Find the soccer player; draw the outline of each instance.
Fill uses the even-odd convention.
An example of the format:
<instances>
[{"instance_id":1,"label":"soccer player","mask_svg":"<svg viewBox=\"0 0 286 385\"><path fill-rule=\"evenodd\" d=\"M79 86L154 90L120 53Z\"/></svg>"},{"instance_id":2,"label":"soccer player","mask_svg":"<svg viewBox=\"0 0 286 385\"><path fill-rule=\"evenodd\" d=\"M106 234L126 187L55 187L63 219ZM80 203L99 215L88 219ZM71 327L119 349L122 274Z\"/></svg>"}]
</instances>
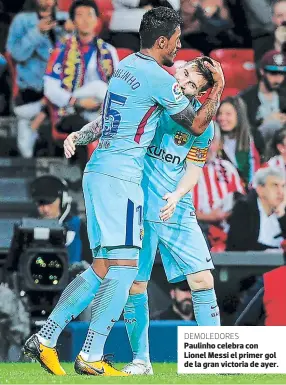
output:
<instances>
[{"instance_id":1,"label":"soccer player","mask_svg":"<svg viewBox=\"0 0 286 385\"><path fill-rule=\"evenodd\" d=\"M143 209L143 195L141 184L144 155L154 136L157 124L164 110L191 134L200 135L205 131L218 107L223 86L217 82L205 103L196 111L183 93L175 79L164 70L161 65L171 66L180 46L180 26L181 20L178 13L168 8L160 7L148 11L143 17L140 28L141 43L142 47L140 52L129 56L120 63L110 82L104 104L103 115L102 134L98 133L98 123L88 125L74 136L74 145L80 145L89 143L101 136L98 148L93 154L87 165L83 180L83 186L90 243L95 259L91 267L76 278L64 291L58 303L41 330L27 341L24 348L26 352L36 359L47 369L54 374L65 375L65 371L60 365L55 347L59 335L68 322L79 315L94 297L90 327L82 350L76 360L75 367L77 373L96 375L128 375L113 368L103 354L105 342L114 323L119 317L127 301L130 288L137 274L139 251L142 245L143 225L142 217ZM214 65L206 64L215 79L219 77L222 71L219 64ZM96 258L101 248L104 258Z\"/></svg>"},{"instance_id":2,"label":"soccer player","mask_svg":"<svg viewBox=\"0 0 286 385\"><path fill-rule=\"evenodd\" d=\"M214 289L214 281L210 270L214 268L210 254L204 237L197 221L190 192L197 183L204 165L207 158L207 152L214 135L213 123L199 136L194 136L188 132L164 113L159 122L154 139L148 149L145 158L142 184L144 195L144 236L142 248L139 255L139 269L136 279L131 287L129 297L124 309L124 319L133 354L133 361L122 370L133 375L154 374L150 361L148 336L149 316L147 289L158 246L167 278L170 283L180 282L186 279L192 292L193 307L198 326L220 326L219 310ZM175 76L185 95L189 97L195 109L199 108L200 104L196 98L205 92L214 85L211 73L204 64L209 58L197 58L178 70ZM168 203L163 207L165 199Z\"/></svg>"},{"instance_id":3,"label":"soccer player","mask_svg":"<svg viewBox=\"0 0 286 385\"><path fill-rule=\"evenodd\" d=\"M148 336L149 314L147 295L147 284L150 277L157 249L159 247L167 277L170 282L178 282L187 279L192 292L193 305L197 322L199 326L220 326L220 319L211 271L213 264L205 240L196 219L191 196L188 192L196 185L207 157L207 152L214 134L212 122L201 136L195 136L189 133L164 113L159 122L155 136L148 148L144 163L144 168L142 185L145 199L144 204L144 236L143 245L139 255L139 272L131 288L129 297L124 310L125 323L133 353L133 361L122 370L132 375L152 374L153 370L150 362ZM200 96L214 85L212 75L203 63L212 61L208 58L202 57L192 61L182 68L178 69L175 76L185 95L189 97L195 109L199 108L200 104L194 97ZM164 199L167 203L159 213L159 208L163 206ZM223 75L219 81L223 83ZM102 257L101 251L97 257Z\"/></svg>"}]
</instances>

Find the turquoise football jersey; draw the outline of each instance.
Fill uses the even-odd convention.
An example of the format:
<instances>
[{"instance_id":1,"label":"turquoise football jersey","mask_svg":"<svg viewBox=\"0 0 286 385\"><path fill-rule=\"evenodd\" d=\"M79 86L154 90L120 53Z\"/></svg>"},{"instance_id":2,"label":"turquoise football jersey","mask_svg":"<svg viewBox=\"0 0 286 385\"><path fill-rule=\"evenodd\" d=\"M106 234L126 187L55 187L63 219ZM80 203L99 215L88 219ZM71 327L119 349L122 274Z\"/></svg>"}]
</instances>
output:
<instances>
[{"instance_id":1,"label":"turquoise football jersey","mask_svg":"<svg viewBox=\"0 0 286 385\"><path fill-rule=\"evenodd\" d=\"M148 148L147 153L145 157L143 178L142 185L145 199L144 206L144 216L145 220L154 221L160 221L159 216L160 209L165 206L166 201L161 198L168 192L173 192L176 188L179 181L182 177L184 172L187 159L200 167L204 166L207 156L207 152L214 135L214 127L212 122L201 136L194 136L175 122L164 112L161 118L153 140ZM177 205L175 212L169 222L172 223L179 223L194 215L194 209L191 192L184 196ZM196 110L202 105L194 98L192 102L194 109Z\"/></svg>"},{"instance_id":2,"label":"turquoise football jersey","mask_svg":"<svg viewBox=\"0 0 286 385\"><path fill-rule=\"evenodd\" d=\"M183 94L181 89L174 77L167 73L153 58L140 53L136 53L129 56L120 62L118 68L113 75L109 84L103 110L103 132L97 149L93 154L86 167L86 171L94 171L117 177L128 181L141 182L144 163L144 155L154 136L159 119L164 111L169 115L174 115L184 110L191 103Z\"/></svg>"}]
</instances>

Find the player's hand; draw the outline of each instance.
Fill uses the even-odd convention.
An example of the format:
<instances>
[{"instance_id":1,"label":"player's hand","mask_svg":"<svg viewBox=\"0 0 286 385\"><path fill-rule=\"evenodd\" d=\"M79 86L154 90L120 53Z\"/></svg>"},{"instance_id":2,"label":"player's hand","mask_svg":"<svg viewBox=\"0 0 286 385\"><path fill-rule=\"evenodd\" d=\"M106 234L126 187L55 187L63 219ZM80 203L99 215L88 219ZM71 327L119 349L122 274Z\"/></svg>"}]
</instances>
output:
<instances>
[{"instance_id":1,"label":"player's hand","mask_svg":"<svg viewBox=\"0 0 286 385\"><path fill-rule=\"evenodd\" d=\"M49 17L43 17L38 24L38 28L41 33L44 33L49 31L55 27L56 26L56 22L54 21Z\"/></svg>"},{"instance_id":2,"label":"player's hand","mask_svg":"<svg viewBox=\"0 0 286 385\"><path fill-rule=\"evenodd\" d=\"M215 85L216 84L224 87L225 83L225 81L223 71L221 66L220 63L213 59L212 58L213 65L206 61L204 63L205 66L209 69L212 74Z\"/></svg>"},{"instance_id":3,"label":"player's hand","mask_svg":"<svg viewBox=\"0 0 286 385\"><path fill-rule=\"evenodd\" d=\"M75 143L78 138L78 132L73 132L65 139L64 144L64 149L65 157L68 159L72 157L75 153L76 149L76 145Z\"/></svg>"},{"instance_id":4,"label":"player's hand","mask_svg":"<svg viewBox=\"0 0 286 385\"><path fill-rule=\"evenodd\" d=\"M163 197L163 199L167 201L167 203L160 211L160 218L162 221L166 221L171 218L174 213L177 204L180 199L178 195L175 190L175 192L165 194Z\"/></svg>"}]
</instances>

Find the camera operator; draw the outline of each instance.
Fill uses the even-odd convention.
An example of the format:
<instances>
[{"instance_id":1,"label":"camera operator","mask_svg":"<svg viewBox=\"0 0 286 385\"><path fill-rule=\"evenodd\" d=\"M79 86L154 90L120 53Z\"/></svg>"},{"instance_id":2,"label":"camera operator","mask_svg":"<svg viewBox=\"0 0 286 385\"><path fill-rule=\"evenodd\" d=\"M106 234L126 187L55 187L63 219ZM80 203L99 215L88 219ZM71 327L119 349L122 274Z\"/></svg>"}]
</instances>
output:
<instances>
[{"instance_id":1,"label":"camera operator","mask_svg":"<svg viewBox=\"0 0 286 385\"><path fill-rule=\"evenodd\" d=\"M30 187L31 195L37 207L38 215L43 219L58 219L60 224L63 224L67 230L67 243L66 243L70 265L84 260L90 263L92 259L87 236L86 226L79 216L72 214L71 209L72 198L68 193L68 187L66 181L51 175L47 175L37 178L32 182Z\"/></svg>"},{"instance_id":2,"label":"camera operator","mask_svg":"<svg viewBox=\"0 0 286 385\"><path fill-rule=\"evenodd\" d=\"M18 148L21 155L26 158L32 158L34 147L37 137L37 127L35 119L45 107L43 97L43 79L47 63L51 52L57 41L74 28L72 22L67 20L68 16L66 12L60 12L56 10L56 0L27 0L24 6L24 12L21 12L15 16L9 30L6 49L11 55L16 64L18 93L14 101L15 106L14 111L18 119L18 133L17 138Z\"/></svg>"}]
</instances>

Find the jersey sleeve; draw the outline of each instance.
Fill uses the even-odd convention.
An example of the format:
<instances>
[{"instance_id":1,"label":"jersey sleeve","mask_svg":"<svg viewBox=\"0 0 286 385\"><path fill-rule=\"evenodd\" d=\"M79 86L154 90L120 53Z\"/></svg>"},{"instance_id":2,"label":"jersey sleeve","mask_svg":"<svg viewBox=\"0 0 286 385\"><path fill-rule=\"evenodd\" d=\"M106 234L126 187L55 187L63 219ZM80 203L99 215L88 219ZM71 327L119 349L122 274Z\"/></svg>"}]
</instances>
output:
<instances>
[{"instance_id":1,"label":"jersey sleeve","mask_svg":"<svg viewBox=\"0 0 286 385\"><path fill-rule=\"evenodd\" d=\"M196 138L186 157L186 160L191 162L196 165L200 167L204 167L207 157L208 150L213 139L214 135L214 125L212 121L207 128L204 133L197 137Z\"/></svg>"},{"instance_id":2,"label":"jersey sleeve","mask_svg":"<svg viewBox=\"0 0 286 385\"><path fill-rule=\"evenodd\" d=\"M189 98L185 97L180 86L174 77L167 73L164 69L161 68L152 75L151 79L148 83L151 88L151 94L153 99L156 104L158 104L164 108L170 116L177 114L183 111L190 103Z\"/></svg>"}]
</instances>

